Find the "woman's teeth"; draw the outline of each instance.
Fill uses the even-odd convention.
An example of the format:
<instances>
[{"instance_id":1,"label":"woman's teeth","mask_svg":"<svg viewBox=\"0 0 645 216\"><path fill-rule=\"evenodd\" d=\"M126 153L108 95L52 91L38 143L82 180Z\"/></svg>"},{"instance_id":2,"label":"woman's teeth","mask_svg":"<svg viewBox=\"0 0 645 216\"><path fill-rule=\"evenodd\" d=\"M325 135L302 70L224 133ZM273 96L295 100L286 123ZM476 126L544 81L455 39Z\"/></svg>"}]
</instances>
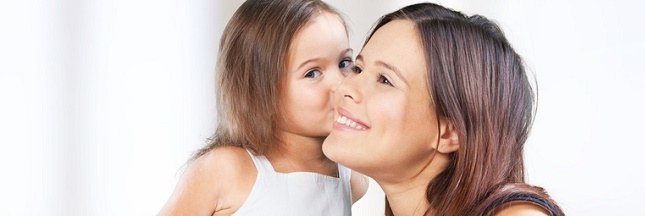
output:
<instances>
[{"instance_id":1,"label":"woman's teeth","mask_svg":"<svg viewBox=\"0 0 645 216\"><path fill-rule=\"evenodd\" d=\"M365 128L361 125L344 116L340 116L336 119L336 123L337 122L344 125L361 130Z\"/></svg>"}]
</instances>

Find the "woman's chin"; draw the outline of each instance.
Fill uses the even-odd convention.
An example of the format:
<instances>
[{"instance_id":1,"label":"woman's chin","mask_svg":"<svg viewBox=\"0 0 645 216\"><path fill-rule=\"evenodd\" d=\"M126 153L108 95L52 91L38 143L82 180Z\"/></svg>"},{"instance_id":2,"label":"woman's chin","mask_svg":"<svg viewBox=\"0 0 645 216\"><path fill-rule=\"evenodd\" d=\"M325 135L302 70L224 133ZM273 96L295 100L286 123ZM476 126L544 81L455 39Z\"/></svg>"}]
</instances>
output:
<instances>
[{"instance_id":1,"label":"woman's chin","mask_svg":"<svg viewBox=\"0 0 645 216\"><path fill-rule=\"evenodd\" d=\"M347 164L349 162L356 156L350 149L347 145L347 141L343 141L338 137L337 137L332 134L326 138L322 145L322 149L324 154L331 160L336 162L344 166L348 167Z\"/></svg>"}]
</instances>

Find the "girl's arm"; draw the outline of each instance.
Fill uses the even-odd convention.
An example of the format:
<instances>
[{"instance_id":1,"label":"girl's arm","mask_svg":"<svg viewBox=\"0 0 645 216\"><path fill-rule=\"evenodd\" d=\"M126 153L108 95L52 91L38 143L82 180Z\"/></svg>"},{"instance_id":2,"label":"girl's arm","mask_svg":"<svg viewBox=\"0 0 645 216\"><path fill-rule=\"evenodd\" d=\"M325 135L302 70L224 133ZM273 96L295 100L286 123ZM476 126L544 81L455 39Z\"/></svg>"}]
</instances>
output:
<instances>
[{"instance_id":1,"label":"girl's arm","mask_svg":"<svg viewBox=\"0 0 645 216\"><path fill-rule=\"evenodd\" d=\"M369 181L367 177L362 174L352 170L351 173L350 182L352 197L352 203L354 203L364 196L367 190L369 185Z\"/></svg>"}]
</instances>

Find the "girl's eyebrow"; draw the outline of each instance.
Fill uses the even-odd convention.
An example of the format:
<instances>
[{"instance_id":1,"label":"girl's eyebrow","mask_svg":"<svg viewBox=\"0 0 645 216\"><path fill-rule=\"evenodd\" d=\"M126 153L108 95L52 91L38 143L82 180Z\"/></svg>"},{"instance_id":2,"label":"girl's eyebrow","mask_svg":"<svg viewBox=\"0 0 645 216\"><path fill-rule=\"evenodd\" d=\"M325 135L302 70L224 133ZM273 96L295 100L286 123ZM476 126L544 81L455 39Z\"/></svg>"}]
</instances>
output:
<instances>
[{"instance_id":1,"label":"girl's eyebrow","mask_svg":"<svg viewBox=\"0 0 645 216\"><path fill-rule=\"evenodd\" d=\"M309 59L300 64L297 68L297 70L299 70L307 64L311 62L315 62L320 60L321 58L317 57L319 58L315 58ZM342 56L349 52L353 52L353 49L350 48L346 48L348 49L342 50L340 55Z\"/></svg>"},{"instance_id":2,"label":"girl's eyebrow","mask_svg":"<svg viewBox=\"0 0 645 216\"><path fill-rule=\"evenodd\" d=\"M299 70L305 66L307 64L311 62L315 62L321 59L322 58L314 58L307 60L300 64L297 68L297 70Z\"/></svg>"},{"instance_id":3,"label":"girl's eyebrow","mask_svg":"<svg viewBox=\"0 0 645 216\"><path fill-rule=\"evenodd\" d=\"M341 56L348 53L352 53L353 51L353 49L352 48L348 48L342 51L341 52Z\"/></svg>"}]
</instances>

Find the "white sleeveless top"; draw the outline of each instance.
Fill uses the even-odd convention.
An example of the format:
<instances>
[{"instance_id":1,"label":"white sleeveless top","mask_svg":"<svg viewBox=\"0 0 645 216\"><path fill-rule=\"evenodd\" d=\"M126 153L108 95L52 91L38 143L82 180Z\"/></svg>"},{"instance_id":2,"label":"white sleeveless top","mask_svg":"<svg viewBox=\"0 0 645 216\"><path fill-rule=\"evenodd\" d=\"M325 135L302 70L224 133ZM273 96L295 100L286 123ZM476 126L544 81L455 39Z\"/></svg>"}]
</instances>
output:
<instances>
[{"instance_id":1,"label":"white sleeveless top","mask_svg":"<svg viewBox=\"0 0 645 216\"><path fill-rule=\"evenodd\" d=\"M265 156L256 156L249 152L257 170L257 178L251 192L246 200L239 209L232 215L241 216L247 215L252 216L262 215L291 216L336 216L351 215L351 196L350 181L351 171L342 165L338 165L339 174L339 178L310 172L279 173L274 170L272 165Z\"/></svg>"}]
</instances>

